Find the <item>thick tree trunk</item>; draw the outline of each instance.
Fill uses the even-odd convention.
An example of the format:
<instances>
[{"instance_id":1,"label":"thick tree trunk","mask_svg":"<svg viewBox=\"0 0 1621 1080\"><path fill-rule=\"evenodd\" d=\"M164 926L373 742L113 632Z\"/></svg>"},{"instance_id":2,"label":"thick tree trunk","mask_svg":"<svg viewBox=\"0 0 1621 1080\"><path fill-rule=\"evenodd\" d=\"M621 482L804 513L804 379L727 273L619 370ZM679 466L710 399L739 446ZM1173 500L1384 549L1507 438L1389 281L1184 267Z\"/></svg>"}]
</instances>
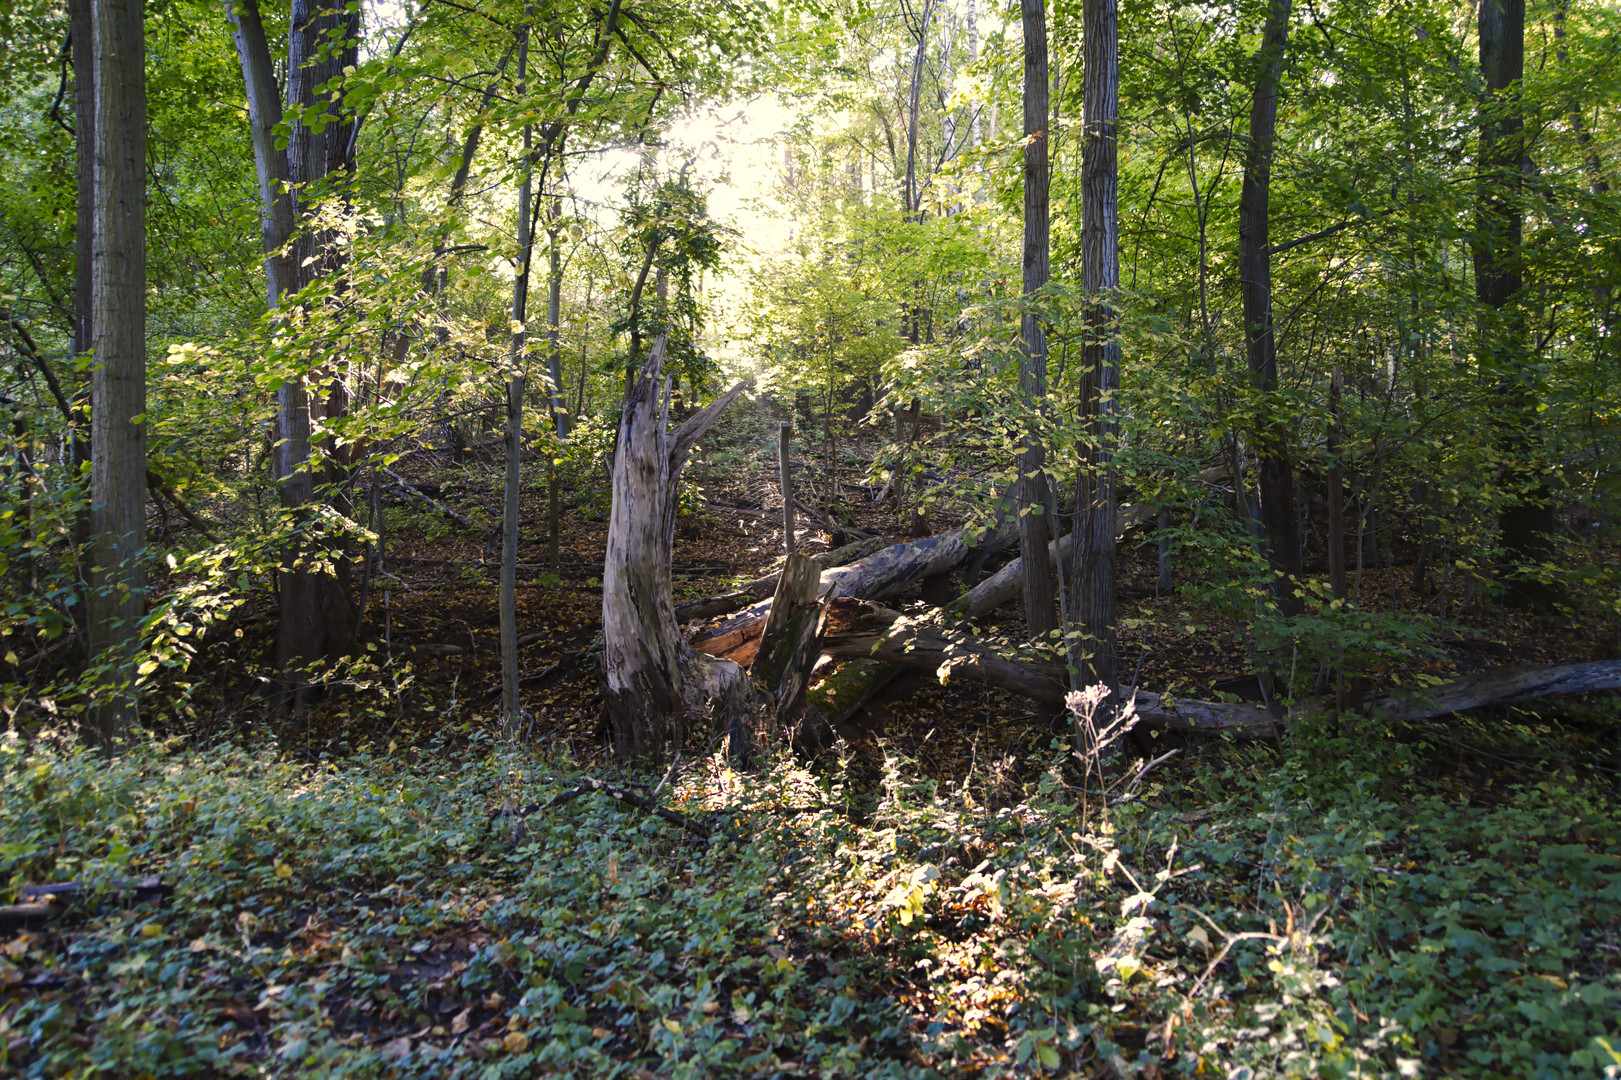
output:
<instances>
[{"instance_id":1,"label":"thick tree trunk","mask_svg":"<svg viewBox=\"0 0 1621 1080\"><path fill-rule=\"evenodd\" d=\"M226 8L244 77L260 198L268 302L272 311L281 311L285 298L301 289L318 275L335 269L336 249L319 236L294 237L301 200L307 203L336 163L342 172L349 172L349 124L335 121L316 137L304 123L294 124L285 150L276 146L283 112L268 44L256 0L229 0ZM349 596L346 565L340 559L332 570L318 568L318 553L297 544L289 550L279 580L278 662L286 667L340 653L352 639L356 614ZM326 31L336 29L352 38L358 36L358 11L348 13L342 5L313 11L307 0L297 0L289 36L288 101L301 107L314 104L314 86L328 81L354 60L351 48L317 59ZM306 513L314 498L314 479L310 470L310 399L305 381L293 378L278 390L278 441L275 468L283 506L298 514ZM342 397L335 391L325 407L342 408Z\"/></svg>"},{"instance_id":2,"label":"thick tree trunk","mask_svg":"<svg viewBox=\"0 0 1621 1080\"><path fill-rule=\"evenodd\" d=\"M1276 347L1273 322L1269 220L1270 185L1280 83L1288 37L1291 0L1270 0L1262 43L1255 57L1257 73L1252 99L1239 212L1239 260L1247 362L1255 388L1264 396L1255 433L1261 510L1277 605L1286 614L1297 614L1303 609L1294 582L1300 576L1298 525L1288 447L1291 416L1280 415L1275 397L1278 391Z\"/></svg>"},{"instance_id":3,"label":"thick tree trunk","mask_svg":"<svg viewBox=\"0 0 1621 1080\"><path fill-rule=\"evenodd\" d=\"M1029 309L1022 315L1020 381L1023 404L1031 419L1020 464L1019 525L1027 633L1031 639L1044 639L1058 627L1048 547L1052 539L1050 522L1046 514L1048 498L1044 447L1036 430L1035 417L1045 402L1047 357L1044 328L1037 312ZM1045 0L1022 0L1024 67L1023 98L1024 129L1023 186L1024 214L1022 269L1024 298L1033 305L1035 295L1047 285L1049 262L1049 202L1048 59Z\"/></svg>"},{"instance_id":4,"label":"thick tree trunk","mask_svg":"<svg viewBox=\"0 0 1621 1080\"><path fill-rule=\"evenodd\" d=\"M1074 558L1071 564L1069 613L1080 636L1066 643L1077 686L1118 683L1118 665L1115 629L1116 535L1113 452L1117 426L1115 417L1121 355L1113 301L1119 286L1117 199L1118 178L1116 121L1118 109L1117 0L1085 0L1083 11L1084 64L1083 113L1085 128L1082 169L1082 286L1087 294L1086 335L1082 358L1082 415L1089 440L1077 485Z\"/></svg>"},{"instance_id":5,"label":"thick tree trunk","mask_svg":"<svg viewBox=\"0 0 1621 1080\"><path fill-rule=\"evenodd\" d=\"M95 196L91 313L94 338L91 493L92 569L89 599L91 649L105 667L113 696L92 710L87 735L108 748L137 719L136 648L146 600L144 571L146 475L145 425L146 301L145 215L146 203L146 105L144 16L140 0L97 0L94 4Z\"/></svg>"},{"instance_id":6,"label":"thick tree trunk","mask_svg":"<svg viewBox=\"0 0 1621 1080\"><path fill-rule=\"evenodd\" d=\"M672 752L700 744L707 728L741 732L753 702L753 691L744 670L736 664L696 653L682 639L671 599L671 557L679 478L693 445L743 389L740 383L673 432L666 431L658 379L668 339L660 337L625 403L613 463L613 498L603 576L603 671L608 724L617 760L659 761Z\"/></svg>"}]
</instances>

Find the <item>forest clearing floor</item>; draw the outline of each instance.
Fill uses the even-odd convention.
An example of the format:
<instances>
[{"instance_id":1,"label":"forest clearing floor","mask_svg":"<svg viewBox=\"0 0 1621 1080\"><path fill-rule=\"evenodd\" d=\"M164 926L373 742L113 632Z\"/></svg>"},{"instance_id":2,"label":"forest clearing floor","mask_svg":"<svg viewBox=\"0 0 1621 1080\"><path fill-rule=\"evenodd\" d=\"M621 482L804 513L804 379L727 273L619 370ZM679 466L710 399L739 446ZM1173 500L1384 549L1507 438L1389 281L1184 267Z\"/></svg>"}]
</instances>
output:
<instances>
[{"instance_id":1,"label":"forest clearing floor","mask_svg":"<svg viewBox=\"0 0 1621 1080\"><path fill-rule=\"evenodd\" d=\"M1067 723L998 692L925 678L900 680L816 763L770 758L740 772L720 754L694 754L657 798L716 831L707 841L596 793L548 805L590 774L646 792L660 779L610 770L602 743L595 657L567 664L525 691L534 720L520 749L498 740L495 536L453 523L424 503L391 502L384 577L372 582L369 656L327 700L298 717L244 730L274 626L267 606L239 614L233 655L197 673L187 699L196 716L107 764L53 729L0 735L0 880L7 886L161 873L175 892L163 900L97 895L36 926L0 931L0 1076L498 1076L1195 1076L1621 1076L1621 713L1614 695L1539 702L1404 728L1308 710L1279 742L1195 741L1131 786L1132 763L1111 764L1106 797L1066 754ZM1123 548L1122 651L1146 688L1245 693L1249 648L1238 619L1180 593L1155 598L1152 548ZM1611 628L1455 605L1437 651L1371 654L1386 682L1603 655ZM519 599L524 672L537 674L591 644L600 631L600 564L608 507L601 497L569 506L562 532L562 575L531 571ZM775 519L710 511L676 540L677 599L709 595L770 568L781 540ZM481 525L498 505L496 464L417 457L400 471ZM705 493L711 500L771 510L772 474L760 465L730 470ZM1409 568L1377 566L1361 578L1369 611L1413 604ZM546 566L545 490L525 491L525 565ZM860 506L849 526L893 535L894 510ZM991 623L1011 630L1022 617L1014 604Z\"/></svg>"}]
</instances>

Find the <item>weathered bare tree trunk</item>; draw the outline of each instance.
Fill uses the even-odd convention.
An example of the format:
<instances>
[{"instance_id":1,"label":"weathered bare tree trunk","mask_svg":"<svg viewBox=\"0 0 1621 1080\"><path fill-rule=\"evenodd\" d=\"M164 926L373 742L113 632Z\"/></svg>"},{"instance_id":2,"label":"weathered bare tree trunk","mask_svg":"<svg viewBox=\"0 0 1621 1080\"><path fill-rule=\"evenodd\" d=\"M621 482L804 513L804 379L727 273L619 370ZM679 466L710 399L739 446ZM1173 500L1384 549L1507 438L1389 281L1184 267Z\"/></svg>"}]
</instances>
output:
<instances>
[{"instance_id":1,"label":"weathered bare tree trunk","mask_svg":"<svg viewBox=\"0 0 1621 1080\"><path fill-rule=\"evenodd\" d=\"M1262 42L1255 58L1258 70L1252 100L1239 212L1239 262L1247 360L1254 386L1264 397L1255 434L1261 508L1277 605L1284 614L1297 614L1303 607L1295 592L1300 572L1298 525L1288 447L1291 417L1280 415L1274 398L1278 391L1276 348L1273 322L1269 222L1270 184L1280 83L1288 37L1291 0L1270 0Z\"/></svg>"},{"instance_id":2,"label":"weathered bare tree trunk","mask_svg":"<svg viewBox=\"0 0 1621 1080\"><path fill-rule=\"evenodd\" d=\"M144 570L146 474L145 424L146 302L145 216L146 202L146 102L144 16L141 0L97 0L93 3L95 111L95 189L91 308L94 343L91 493L92 569L89 600L91 650L105 666L114 694L90 712L88 736L108 748L137 719L136 648L146 600Z\"/></svg>"},{"instance_id":3,"label":"weathered bare tree trunk","mask_svg":"<svg viewBox=\"0 0 1621 1080\"><path fill-rule=\"evenodd\" d=\"M533 247L533 185L532 126L524 125L523 176L519 192L518 217L518 270L514 281L511 318L513 325L509 362L511 369L506 390L507 443L503 497L503 537L498 604L503 696L503 722L508 737L516 738L524 714L519 697L519 679L516 606L516 582L519 530L524 374L528 285ZM517 91L521 100L526 91L530 30L527 26L519 33Z\"/></svg>"},{"instance_id":4,"label":"weathered bare tree trunk","mask_svg":"<svg viewBox=\"0 0 1621 1080\"><path fill-rule=\"evenodd\" d=\"M613 462L613 498L603 576L603 671L608 725L617 760L655 762L700 740L707 729L740 730L751 707L754 692L742 667L695 652L682 638L674 613L671 588L671 554L678 497L678 481L693 446L742 390L741 382L672 432L667 432L659 377L668 337L660 335L625 404Z\"/></svg>"},{"instance_id":5,"label":"weathered bare tree trunk","mask_svg":"<svg viewBox=\"0 0 1621 1080\"><path fill-rule=\"evenodd\" d=\"M1037 431L1035 416L1042 407L1046 394L1047 357L1044 328L1036 310L1026 310L1021 321L1022 353L1020 367L1021 396L1032 429L1026 435L1018 494L1020 542L1027 631L1031 639L1046 639L1058 626L1051 582L1052 570L1048 550L1052 529L1047 515L1048 487L1045 472L1045 449ZM1028 303L1047 284L1049 265L1049 220L1048 57L1045 0L1021 0L1024 59L1023 106L1025 143L1023 162L1023 294Z\"/></svg>"},{"instance_id":6,"label":"weathered bare tree trunk","mask_svg":"<svg viewBox=\"0 0 1621 1080\"><path fill-rule=\"evenodd\" d=\"M1115 686L1119 679L1115 630L1116 558L1116 518L1113 453L1117 424L1115 418L1121 351L1116 335L1114 296L1119 286L1117 198L1118 180L1116 117L1118 111L1117 0L1086 0L1083 9L1084 65L1083 75L1082 222L1082 285L1087 295L1086 336L1082 354L1082 416L1088 442L1077 485L1074 556L1069 581L1069 614L1080 637L1067 642L1067 652L1079 686Z\"/></svg>"}]
</instances>

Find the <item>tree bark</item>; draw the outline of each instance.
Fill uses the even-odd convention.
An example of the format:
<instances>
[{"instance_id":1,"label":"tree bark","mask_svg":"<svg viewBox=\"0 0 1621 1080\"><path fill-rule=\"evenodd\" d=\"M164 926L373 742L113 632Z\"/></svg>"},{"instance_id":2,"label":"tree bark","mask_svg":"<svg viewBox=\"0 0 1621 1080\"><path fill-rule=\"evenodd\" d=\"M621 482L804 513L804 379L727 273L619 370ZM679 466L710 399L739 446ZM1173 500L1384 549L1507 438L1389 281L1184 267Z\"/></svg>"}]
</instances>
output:
<instances>
[{"instance_id":1,"label":"tree bark","mask_svg":"<svg viewBox=\"0 0 1621 1080\"><path fill-rule=\"evenodd\" d=\"M1277 361L1273 319L1269 225L1270 185L1280 83L1288 37L1291 0L1269 0L1263 40L1254 58L1257 71L1252 99L1239 212L1239 260L1247 361L1253 384L1263 399L1254 436L1259 463L1258 487L1269 562L1274 576L1272 587L1279 608L1285 615L1299 614L1303 603L1295 594L1300 573L1298 526L1288 445L1291 417L1279 414Z\"/></svg>"},{"instance_id":2,"label":"tree bark","mask_svg":"<svg viewBox=\"0 0 1621 1080\"><path fill-rule=\"evenodd\" d=\"M91 530L94 541L89 607L91 652L105 665L109 696L90 710L88 736L108 749L138 719L136 657L146 598L144 566L146 478L145 412L146 312L145 216L146 212L146 101L144 15L140 0L94 0L95 189L91 313L94 341L91 488Z\"/></svg>"},{"instance_id":3,"label":"tree bark","mask_svg":"<svg viewBox=\"0 0 1621 1080\"><path fill-rule=\"evenodd\" d=\"M1047 357L1044 328L1037 312L1029 308L1022 315L1020 381L1022 402L1029 417L1024 449L1020 463L1019 526L1027 633L1031 639L1046 639L1057 626L1048 547L1052 528L1046 515L1048 487L1045 471L1045 452L1036 418L1045 402ZM1047 284L1049 264L1048 60L1045 0L1021 0L1024 59L1023 107L1024 121L1023 191L1024 209L1022 271L1024 300L1033 306L1036 294Z\"/></svg>"},{"instance_id":4,"label":"tree bark","mask_svg":"<svg viewBox=\"0 0 1621 1080\"><path fill-rule=\"evenodd\" d=\"M732 592L677 605L675 609L678 620L683 623L698 619L706 619L735 612L744 605L773 595L780 579L780 572L761 577ZM875 537L858 542L812 557L822 570L844 566L892 546L887 539Z\"/></svg>"},{"instance_id":5,"label":"tree bark","mask_svg":"<svg viewBox=\"0 0 1621 1080\"><path fill-rule=\"evenodd\" d=\"M516 738L524 715L520 700L516 608L516 582L519 529L525 352L528 284L533 247L533 200L532 125L524 125L523 175L519 192L518 217L518 270L514 281L511 317L513 325L509 360L510 372L506 390L507 442L503 497L503 538L498 607L502 670L504 727L509 738ZM521 29L518 50L517 94L521 99L526 93L530 28Z\"/></svg>"},{"instance_id":6,"label":"tree bark","mask_svg":"<svg viewBox=\"0 0 1621 1080\"><path fill-rule=\"evenodd\" d=\"M741 666L694 652L681 637L671 598L671 558L679 477L694 444L743 389L740 383L673 432L667 432L659 391L659 375L668 339L661 335L625 403L613 463L613 498L603 575L604 689L609 731L618 761L657 761L700 740L705 727L717 725L735 733L741 730L753 702L752 688Z\"/></svg>"},{"instance_id":7,"label":"tree bark","mask_svg":"<svg viewBox=\"0 0 1621 1080\"><path fill-rule=\"evenodd\" d=\"M277 149L277 137L283 114L267 40L256 0L228 0L226 7L246 88L261 207L261 224L269 307L285 319L284 300L320 275L341 269L341 254L329 235L308 231L295 237L299 214L308 212L330 173L351 174L349 123L341 121L341 102L326 104L329 125L317 136L302 119L290 127L286 149ZM322 568L320 553L297 541L289 545L278 581L279 616L276 657L284 669L341 653L351 642L356 618L348 587L346 562ZM337 0L324 0L313 8L309 0L294 0L289 38L287 101L297 107L314 107L314 86L328 82L356 59L356 46L345 44L328 54L321 50L333 30L347 43L358 38L359 14ZM299 518L307 516L315 499L315 479L311 471L311 409L309 389L304 379L294 378L278 388L276 470L282 505ZM340 382L334 381L327 400L317 405L317 412L338 413L346 406Z\"/></svg>"},{"instance_id":8,"label":"tree bark","mask_svg":"<svg viewBox=\"0 0 1621 1080\"><path fill-rule=\"evenodd\" d=\"M1548 607L1553 599L1550 590L1524 571L1547 558L1554 524L1551 492L1538 462L1541 438L1537 409L1540 392L1537 375L1527 361L1524 316L1515 300L1522 287L1523 208L1520 201L1526 152L1519 84L1524 74L1524 0L1481 0L1478 11L1478 39L1481 70L1488 97L1481 107L1476 230L1474 261L1476 299L1483 307L1481 355L1490 367L1485 374L1495 382L1500 405L1493 421L1504 460L1501 484L1506 496L1499 520L1501 542L1511 564L1507 572L1508 602L1520 606Z\"/></svg>"},{"instance_id":9,"label":"tree bark","mask_svg":"<svg viewBox=\"0 0 1621 1080\"><path fill-rule=\"evenodd\" d=\"M818 607L820 567L814 560L797 554L789 554L761 633L756 654L750 665L750 676L774 687L782 680L798 637L797 630L808 612L814 612Z\"/></svg>"},{"instance_id":10,"label":"tree bark","mask_svg":"<svg viewBox=\"0 0 1621 1080\"><path fill-rule=\"evenodd\" d=\"M787 422L782 422L779 426L778 453L779 463L779 480L783 505L782 513L784 550L786 555L792 556L796 552L794 502L792 477L791 448L791 425Z\"/></svg>"},{"instance_id":11,"label":"tree bark","mask_svg":"<svg viewBox=\"0 0 1621 1080\"><path fill-rule=\"evenodd\" d=\"M1343 463L1341 457L1342 428L1340 368L1336 365L1332 370L1329 397L1330 426L1327 437L1327 451L1330 461L1328 480L1328 558L1331 594L1332 599L1344 601L1347 595L1347 574L1345 544Z\"/></svg>"},{"instance_id":12,"label":"tree bark","mask_svg":"<svg viewBox=\"0 0 1621 1080\"><path fill-rule=\"evenodd\" d=\"M1113 452L1117 426L1115 417L1121 355L1113 299L1119 288L1117 120L1118 104L1117 0L1086 0L1083 7L1084 69L1083 73L1082 228L1082 286L1087 296L1082 367L1082 418L1088 438L1077 486L1074 560L1069 578L1069 613L1080 636L1066 642L1070 663L1081 686L1118 683L1118 665L1115 633L1116 535Z\"/></svg>"},{"instance_id":13,"label":"tree bark","mask_svg":"<svg viewBox=\"0 0 1621 1080\"><path fill-rule=\"evenodd\" d=\"M817 595L830 598L849 597L880 599L897 596L915 582L952 569L966 559L970 551L965 530L958 530L917 541L897 544L850 565L822 572ZM691 638L693 647L707 654L726 657L742 663L751 662L772 603L770 599L751 606L715 626L702 629Z\"/></svg>"}]
</instances>

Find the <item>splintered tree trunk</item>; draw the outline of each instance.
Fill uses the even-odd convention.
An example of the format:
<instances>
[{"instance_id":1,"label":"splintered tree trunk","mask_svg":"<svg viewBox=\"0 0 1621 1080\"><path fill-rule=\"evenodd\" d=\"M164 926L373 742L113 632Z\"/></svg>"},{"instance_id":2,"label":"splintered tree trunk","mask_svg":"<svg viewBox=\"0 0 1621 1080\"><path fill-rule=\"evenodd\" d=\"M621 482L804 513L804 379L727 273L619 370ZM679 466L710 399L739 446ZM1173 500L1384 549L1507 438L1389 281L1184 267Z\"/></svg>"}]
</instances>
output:
<instances>
[{"instance_id":1,"label":"splintered tree trunk","mask_svg":"<svg viewBox=\"0 0 1621 1080\"><path fill-rule=\"evenodd\" d=\"M139 0L97 0L93 8L95 73L95 197L91 316L94 338L91 498L92 570L89 600L91 647L105 665L116 694L91 712L89 735L107 747L137 719L136 648L145 605L144 520L146 490L145 395L146 260L145 255L146 98L143 8Z\"/></svg>"},{"instance_id":2,"label":"splintered tree trunk","mask_svg":"<svg viewBox=\"0 0 1621 1080\"><path fill-rule=\"evenodd\" d=\"M1089 440L1077 485L1075 544L1069 611L1082 637L1068 642L1068 654L1080 686L1102 684L1112 687L1118 682L1115 624L1116 538L1113 450L1116 428L1114 400L1119 383L1120 346L1117 342L1113 296L1119 287L1116 124L1118 97L1117 0L1086 0L1083 10L1084 86L1082 282L1086 295L1082 412Z\"/></svg>"},{"instance_id":3,"label":"splintered tree trunk","mask_svg":"<svg viewBox=\"0 0 1621 1080\"><path fill-rule=\"evenodd\" d=\"M617 760L658 762L671 753L700 744L713 731L741 732L753 702L753 690L745 672L737 664L697 653L682 639L672 603L671 562L679 478L694 444L743 389L740 383L673 432L667 431L658 378L668 339L661 335L624 405L613 463L613 498L603 576L603 672L608 726Z\"/></svg>"},{"instance_id":4,"label":"splintered tree trunk","mask_svg":"<svg viewBox=\"0 0 1621 1080\"><path fill-rule=\"evenodd\" d=\"M1254 386L1264 395L1275 395L1278 387L1277 362L1273 320L1269 234L1270 181L1280 82L1288 36L1291 0L1270 0L1263 40L1256 56L1258 72L1253 93L1239 214L1239 258L1247 360ZM1256 433L1261 511L1270 563L1274 573L1274 594L1281 612L1295 615L1303 608L1294 583L1301 571L1291 463L1288 456L1288 417L1278 415L1276 402L1265 401Z\"/></svg>"},{"instance_id":5,"label":"splintered tree trunk","mask_svg":"<svg viewBox=\"0 0 1621 1080\"><path fill-rule=\"evenodd\" d=\"M1023 111L1025 136L1023 186L1024 212L1023 265L1023 294L1028 301L1047 284L1049 267L1048 57L1045 0L1022 0L1024 55ZM1045 515L1048 491L1043 444L1033 432L1027 435L1020 465L1019 526L1027 631L1031 639L1046 638L1057 626L1049 551L1051 523ZM1044 329L1037 312L1029 310L1022 317L1021 393L1025 409L1034 415L1045 399L1047 362Z\"/></svg>"},{"instance_id":6,"label":"splintered tree trunk","mask_svg":"<svg viewBox=\"0 0 1621 1080\"><path fill-rule=\"evenodd\" d=\"M971 551L965 531L957 530L921 540L896 544L847 566L822 572L817 595L830 598L849 597L880 599L899 595L915 582L947 572L965 560ZM769 599L743 609L717 625L700 630L691 640L695 648L710 655L727 657L742 663L751 663L773 602Z\"/></svg>"}]
</instances>

